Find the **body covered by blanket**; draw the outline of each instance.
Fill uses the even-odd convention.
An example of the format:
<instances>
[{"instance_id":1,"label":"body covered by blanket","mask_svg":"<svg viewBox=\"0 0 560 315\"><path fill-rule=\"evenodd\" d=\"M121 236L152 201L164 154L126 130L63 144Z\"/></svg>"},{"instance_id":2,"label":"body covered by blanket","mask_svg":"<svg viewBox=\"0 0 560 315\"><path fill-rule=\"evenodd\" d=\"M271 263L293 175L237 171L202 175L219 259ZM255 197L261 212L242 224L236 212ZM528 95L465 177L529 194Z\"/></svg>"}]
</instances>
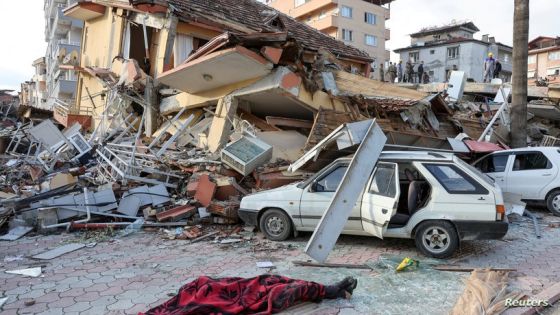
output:
<instances>
[{"instance_id":1,"label":"body covered by blanket","mask_svg":"<svg viewBox=\"0 0 560 315\"><path fill-rule=\"evenodd\" d=\"M292 279L274 275L262 275L257 277L247 279L234 277L230 278L214 279L207 277L200 277L196 280L185 285L179 290L178 294L163 304L148 311L146 315L156 314L160 315L213 314L269 314L276 313L302 302L319 302L323 299L348 298L357 284L356 279L348 278L332 286L326 286L318 283Z\"/></svg>"}]
</instances>

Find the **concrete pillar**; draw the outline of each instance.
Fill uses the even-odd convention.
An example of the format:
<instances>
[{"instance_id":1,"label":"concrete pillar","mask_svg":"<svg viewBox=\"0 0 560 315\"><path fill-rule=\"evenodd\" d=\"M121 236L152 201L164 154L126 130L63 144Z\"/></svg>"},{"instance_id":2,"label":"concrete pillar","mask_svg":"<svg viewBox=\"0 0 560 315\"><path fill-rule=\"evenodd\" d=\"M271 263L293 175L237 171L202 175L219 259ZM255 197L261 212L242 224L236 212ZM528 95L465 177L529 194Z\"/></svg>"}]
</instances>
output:
<instances>
[{"instance_id":1,"label":"concrete pillar","mask_svg":"<svg viewBox=\"0 0 560 315\"><path fill-rule=\"evenodd\" d=\"M212 124L211 123L208 139L208 147L211 152L215 152L222 148L226 144L231 133L232 124L238 105L238 101L234 96L229 95L220 99L217 106Z\"/></svg>"}]
</instances>

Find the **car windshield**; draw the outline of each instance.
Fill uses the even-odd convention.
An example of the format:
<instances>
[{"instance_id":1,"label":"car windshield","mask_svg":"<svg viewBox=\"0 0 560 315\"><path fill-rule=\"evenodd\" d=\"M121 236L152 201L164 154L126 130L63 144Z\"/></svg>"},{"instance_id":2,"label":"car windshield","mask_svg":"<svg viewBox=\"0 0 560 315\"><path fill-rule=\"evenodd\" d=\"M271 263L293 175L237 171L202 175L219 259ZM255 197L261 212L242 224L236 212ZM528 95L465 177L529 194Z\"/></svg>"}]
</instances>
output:
<instances>
[{"instance_id":1,"label":"car windshield","mask_svg":"<svg viewBox=\"0 0 560 315\"><path fill-rule=\"evenodd\" d=\"M479 170L473 166L469 164L458 158L455 160L460 164L468 168L469 170L477 175L489 184L492 185L494 185L494 180L489 176L483 173Z\"/></svg>"}]
</instances>

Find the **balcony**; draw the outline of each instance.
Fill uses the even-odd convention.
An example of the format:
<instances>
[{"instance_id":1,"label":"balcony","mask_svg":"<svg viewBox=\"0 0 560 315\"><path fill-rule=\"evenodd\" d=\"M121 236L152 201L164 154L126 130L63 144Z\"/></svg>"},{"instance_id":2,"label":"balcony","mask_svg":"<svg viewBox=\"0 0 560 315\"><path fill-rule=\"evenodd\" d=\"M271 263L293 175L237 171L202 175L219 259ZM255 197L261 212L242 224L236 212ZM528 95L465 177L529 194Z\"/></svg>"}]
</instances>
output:
<instances>
[{"instance_id":1,"label":"balcony","mask_svg":"<svg viewBox=\"0 0 560 315\"><path fill-rule=\"evenodd\" d=\"M54 87L51 97L57 97L61 94L74 95L75 91L76 91L77 81L75 80L67 80L65 79L59 78Z\"/></svg>"},{"instance_id":2,"label":"balcony","mask_svg":"<svg viewBox=\"0 0 560 315\"><path fill-rule=\"evenodd\" d=\"M306 24L318 30L323 31L324 31L330 28L337 28L338 26L338 17L334 15L331 15L320 19L309 21L311 22L306 22Z\"/></svg>"},{"instance_id":3,"label":"balcony","mask_svg":"<svg viewBox=\"0 0 560 315\"><path fill-rule=\"evenodd\" d=\"M310 0L310 1L305 3L305 4L298 6L291 10L290 9L289 15L297 19L316 10L318 10L326 6L334 4L338 4L338 0Z\"/></svg>"},{"instance_id":4,"label":"balcony","mask_svg":"<svg viewBox=\"0 0 560 315\"><path fill-rule=\"evenodd\" d=\"M56 14L52 23L50 32L51 38L63 36L67 34L72 27L77 28L83 28L83 21L77 20L64 15L63 10L67 7L66 4L58 4L56 10Z\"/></svg>"},{"instance_id":5,"label":"balcony","mask_svg":"<svg viewBox=\"0 0 560 315\"><path fill-rule=\"evenodd\" d=\"M74 100L68 99L55 99L53 107L53 118L62 125L66 127L72 126L76 122L80 123L85 130L89 129L92 123L92 119L93 111L91 107L84 108L76 106Z\"/></svg>"},{"instance_id":6,"label":"balcony","mask_svg":"<svg viewBox=\"0 0 560 315\"><path fill-rule=\"evenodd\" d=\"M386 41L390 40L391 38L391 33L390 29L386 28L384 31L384 37Z\"/></svg>"},{"instance_id":7,"label":"balcony","mask_svg":"<svg viewBox=\"0 0 560 315\"><path fill-rule=\"evenodd\" d=\"M72 42L65 40L59 40L55 49L53 58L57 58L59 64L74 64L80 60L74 60L75 58L79 58L81 46L80 42ZM69 59L71 60L64 60Z\"/></svg>"},{"instance_id":8,"label":"balcony","mask_svg":"<svg viewBox=\"0 0 560 315\"><path fill-rule=\"evenodd\" d=\"M384 16L385 20L389 20L391 16L390 9L385 9Z\"/></svg>"}]
</instances>

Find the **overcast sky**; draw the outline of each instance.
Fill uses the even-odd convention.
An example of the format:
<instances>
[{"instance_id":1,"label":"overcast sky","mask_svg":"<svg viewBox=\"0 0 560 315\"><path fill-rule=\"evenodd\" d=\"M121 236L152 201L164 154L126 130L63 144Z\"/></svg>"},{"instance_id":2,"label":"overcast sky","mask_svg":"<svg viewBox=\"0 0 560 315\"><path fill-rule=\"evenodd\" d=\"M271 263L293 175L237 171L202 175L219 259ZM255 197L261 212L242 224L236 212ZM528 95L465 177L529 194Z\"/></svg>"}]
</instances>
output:
<instances>
[{"instance_id":1,"label":"overcast sky","mask_svg":"<svg viewBox=\"0 0 560 315\"><path fill-rule=\"evenodd\" d=\"M391 6L391 17L387 25L391 30L391 36L392 40L388 42L388 49L392 50L409 45L409 39L408 35L426 26L433 26L446 24L453 20L472 20L481 31L475 35L478 39L484 34L495 36L497 41L510 45L512 42L513 0L471 0L465 1L443 0L395 0ZM43 0L0 0L0 33L2 40L2 46L0 50L0 88L10 88L19 90L21 82L28 80L34 75L31 62L45 54ZM560 36L560 23L557 16L560 11L560 0L531 0L531 6L530 39L541 35Z\"/></svg>"}]
</instances>

